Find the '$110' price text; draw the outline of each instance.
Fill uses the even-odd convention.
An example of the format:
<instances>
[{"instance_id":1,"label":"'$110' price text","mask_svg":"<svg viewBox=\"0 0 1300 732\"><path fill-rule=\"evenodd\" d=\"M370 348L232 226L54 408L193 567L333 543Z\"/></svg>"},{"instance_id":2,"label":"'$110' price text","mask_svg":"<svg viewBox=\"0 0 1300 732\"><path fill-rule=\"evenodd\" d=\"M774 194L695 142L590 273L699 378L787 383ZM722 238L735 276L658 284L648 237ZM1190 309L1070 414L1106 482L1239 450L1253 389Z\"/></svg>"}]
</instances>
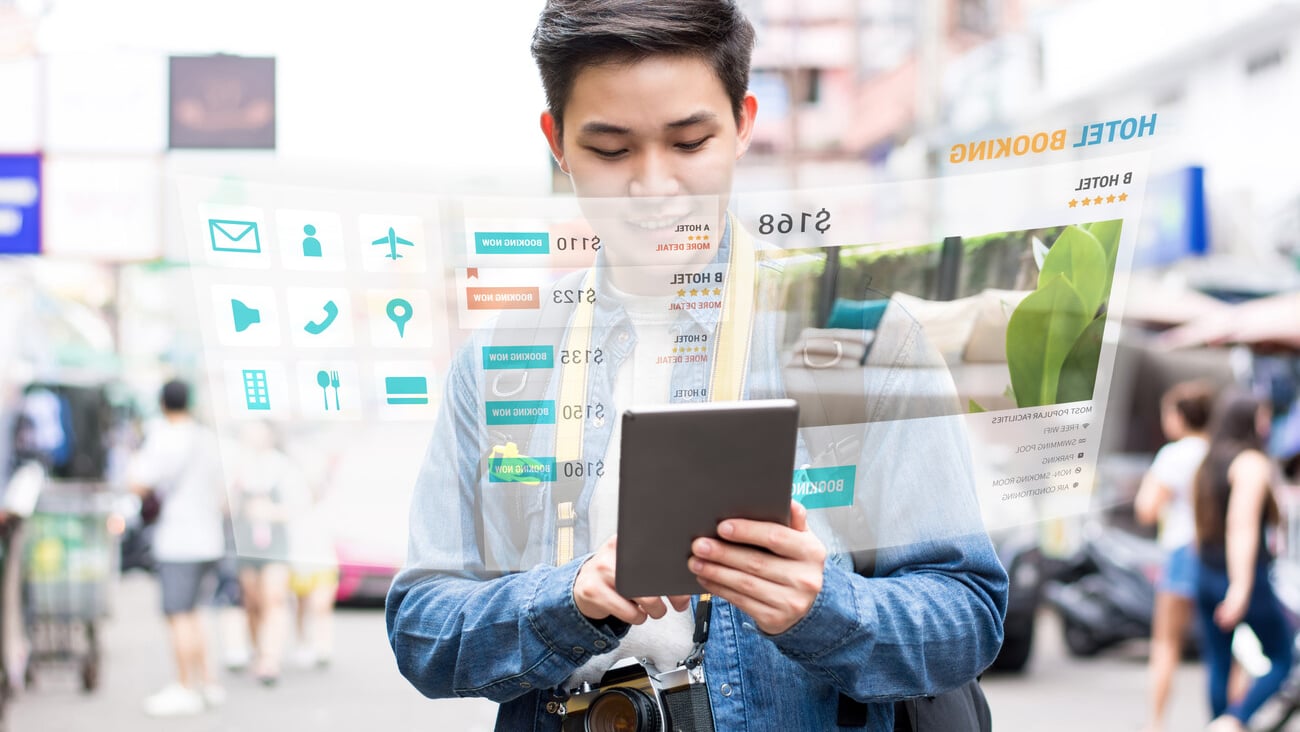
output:
<instances>
[{"instance_id":1,"label":"'$110' price text","mask_svg":"<svg viewBox=\"0 0 1300 732\"><path fill-rule=\"evenodd\" d=\"M759 234L764 235L769 235L773 233L788 234L793 232L806 233L813 230L823 234L829 231L831 214L825 207L814 213L802 212L795 214L786 213L774 214L764 214L759 217Z\"/></svg>"}]
</instances>

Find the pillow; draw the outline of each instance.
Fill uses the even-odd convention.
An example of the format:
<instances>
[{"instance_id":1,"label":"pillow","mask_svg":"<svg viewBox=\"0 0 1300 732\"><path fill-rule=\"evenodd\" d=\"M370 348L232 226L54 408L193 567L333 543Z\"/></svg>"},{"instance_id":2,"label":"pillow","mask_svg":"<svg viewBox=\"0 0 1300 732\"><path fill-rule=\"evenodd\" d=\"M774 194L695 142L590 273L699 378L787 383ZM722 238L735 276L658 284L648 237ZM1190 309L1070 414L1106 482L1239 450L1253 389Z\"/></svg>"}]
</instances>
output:
<instances>
[{"instance_id":1,"label":"pillow","mask_svg":"<svg viewBox=\"0 0 1300 732\"><path fill-rule=\"evenodd\" d=\"M966 362L981 363L1006 363L1006 335L1010 315L1020 303L1032 291L1023 291L988 289L979 295L976 316L970 337L963 353L963 358Z\"/></svg>"},{"instance_id":2,"label":"pillow","mask_svg":"<svg viewBox=\"0 0 1300 732\"><path fill-rule=\"evenodd\" d=\"M873 330L877 328L889 302L887 299L869 300L862 301L836 298L832 307L826 326L830 329L850 329Z\"/></svg>"},{"instance_id":3,"label":"pillow","mask_svg":"<svg viewBox=\"0 0 1300 732\"><path fill-rule=\"evenodd\" d=\"M961 362L963 351L971 335L978 309L976 305L979 295L951 301L932 301L898 292L891 296L891 301L907 313L920 324L926 337L937 351L943 355L945 362L951 366Z\"/></svg>"},{"instance_id":4,"label":"pillow","mask_svg":"<svg viewBox=\"0 0 1300 732\"><path fill-rule=\"evenodd\" d=\"M793 366L817 369L835 367L860 367L865 361L876 334L858 329L827 329L805 328L792 348L789 365Z\"/></svg>"}]
</instances>

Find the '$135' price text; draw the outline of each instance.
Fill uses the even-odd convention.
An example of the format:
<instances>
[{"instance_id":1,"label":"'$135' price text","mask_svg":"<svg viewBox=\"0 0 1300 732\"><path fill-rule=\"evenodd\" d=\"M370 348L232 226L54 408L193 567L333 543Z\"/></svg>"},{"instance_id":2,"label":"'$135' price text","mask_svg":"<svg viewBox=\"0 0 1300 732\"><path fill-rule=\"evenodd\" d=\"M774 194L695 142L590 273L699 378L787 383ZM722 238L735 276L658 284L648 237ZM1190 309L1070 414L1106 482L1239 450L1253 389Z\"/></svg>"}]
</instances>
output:
<instances>
[{"instance_id":1,"label":"'$135' price text","mask_svg":"<svg viewBox=\"0 0 1300 732\"><path fill-rule=\"evenodd\" d=\"M800 233L806 233L813 230L823 234L829 231L831 214L825 207L814 213L802 212L795 214L786 213L776 214L764 214L759 217L759 234L764 235L769 235L773 233L786 234L796 231Z\"/></svg>"}]
</instances>

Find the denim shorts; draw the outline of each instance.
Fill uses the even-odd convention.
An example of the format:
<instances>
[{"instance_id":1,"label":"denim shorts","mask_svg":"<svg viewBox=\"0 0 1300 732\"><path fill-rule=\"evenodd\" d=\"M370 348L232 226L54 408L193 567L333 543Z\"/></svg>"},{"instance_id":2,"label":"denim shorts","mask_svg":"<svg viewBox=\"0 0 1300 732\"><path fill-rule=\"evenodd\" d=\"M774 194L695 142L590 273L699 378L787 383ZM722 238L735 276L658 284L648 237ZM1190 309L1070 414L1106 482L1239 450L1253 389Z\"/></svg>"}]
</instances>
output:
<instances>
[{"instance_id":1,"label":"denim shorts","mask_svg":"<svg viewBox=\"0 0 1300 732\"><path fill-rule=\"evenodd\" d=\"M216 560L191 562L159 562L157 571L161 589L163 611L165 615L184 614L192 611L196 608L204 579L210 575L215 575L217 564Z\"/></svg>"},{"instance_id":2,"label":"denim shorts","mask_svg":"<svg viewBox=\"0 0 1300 732\"><path fill-rule=\"evenodd\" d=\"M1165 565L1157 587L1158 591L1173 594L1191 600L1196 598L1197 568L1197 559L1191 544L1180 547L1170 552L1166 559Z\"/></svg>"}]
</instances>

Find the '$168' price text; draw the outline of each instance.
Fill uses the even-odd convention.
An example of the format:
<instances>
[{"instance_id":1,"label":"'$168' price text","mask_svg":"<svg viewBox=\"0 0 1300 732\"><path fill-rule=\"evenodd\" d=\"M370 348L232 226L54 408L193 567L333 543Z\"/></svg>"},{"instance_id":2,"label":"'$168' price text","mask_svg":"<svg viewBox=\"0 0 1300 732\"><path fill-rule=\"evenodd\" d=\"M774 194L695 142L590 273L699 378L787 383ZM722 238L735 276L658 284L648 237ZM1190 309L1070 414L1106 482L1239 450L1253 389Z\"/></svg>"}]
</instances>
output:
<instances>
[{"instance_id":1,"label":"'$168' price text","mask_svg":"<svg viewBox=\"0 0 1300 732\"><path fill-rule=\"evenodd\" d=\"M776 214L764 214L759 217L759 234L764 235L769 235L773 233L786 234L796 231L800 233L806 233L813 230L823 234L829 231L831 214L825 207L814 213L802 212L795 214L786 213Z\"/></svg>"}]
</instances>

